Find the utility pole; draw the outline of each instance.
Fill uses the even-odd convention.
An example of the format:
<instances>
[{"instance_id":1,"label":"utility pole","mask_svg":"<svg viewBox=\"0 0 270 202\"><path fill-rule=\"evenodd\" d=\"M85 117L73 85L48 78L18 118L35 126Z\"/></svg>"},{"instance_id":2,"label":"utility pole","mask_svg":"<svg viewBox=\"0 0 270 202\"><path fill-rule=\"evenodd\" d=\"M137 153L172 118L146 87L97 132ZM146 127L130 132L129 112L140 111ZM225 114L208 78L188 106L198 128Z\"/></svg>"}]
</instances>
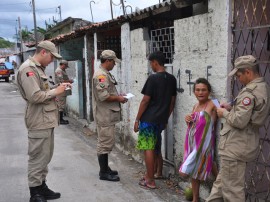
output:
<instances>
[{"instance_id":1,"label":"utility pole","mask_svg":"<svg viewBox=\"0 0 270 202\"><path fill-rule=\"evenodd\" d=\"M123 15L126 15L125 9L124 2L123 0L119 1L121 2L123 11Z\"/></svg>"},{"instance_id":2,"label":"utility pole","mask_svg":"<svg viewBox=\"0 0 270 202\"><path fill-rule=\"evenodd\" d=\"M95 1L90 1L90 8L92 20L92 23L94 23L92 10L91 3L94 3L95 5Z\"/></svg>"},{"instance_id":3,"label":"utility pole","mask_svg":"<svg viewBox=\"0 0 270 202\"><path fill-rule=\"evenodd\" d=\"M21 62L23 61L23 46L22 33L21 26L20 17L18 17L19 32L20 34L20 48Z\"/></svg>"},{"instance_id":4,"label":"utility pole","mask_svg":"<svg viewBox=\"0 0 270 202\"><path fill-rule=\"evenodd\" d=\"M113 13L112 4L112 0L110 0L111 15L113 21Z\"/></svg>"},{"instance_id":5,"label":"utility pole","mask_svg":"<svg viewBox=\"0 0 270 202\"><path fill-rule=\"evenodd\" d=\"M38 43L37 38L37 33L36 20L35 5L35 0L32 0L33 15L34 21L34 28L35 42L36 48Z\"/></svg>"},{"instance_id":6,"label":"utility pole","mask_svg":"<svg viewBox=\"0 0 270 202\"><path fill-rule=\"evenodd\" d=\"M59 5L58 8L59 10L60 22L62 21L61 10L61 5Z\"/></svg>"},{"instance_id":7,"label":"utility pole","mask_svg":"<svg viewBox=\"0 0 270 202\"><path fill-rule=\"evenodd\" d=\"M17 22L15 27L16 37L16 44L15 49L17 54L18 46L18 37L17 26ZM16 19L16 21L17 21L17 20Z\"/></svg>"}]
</instances>

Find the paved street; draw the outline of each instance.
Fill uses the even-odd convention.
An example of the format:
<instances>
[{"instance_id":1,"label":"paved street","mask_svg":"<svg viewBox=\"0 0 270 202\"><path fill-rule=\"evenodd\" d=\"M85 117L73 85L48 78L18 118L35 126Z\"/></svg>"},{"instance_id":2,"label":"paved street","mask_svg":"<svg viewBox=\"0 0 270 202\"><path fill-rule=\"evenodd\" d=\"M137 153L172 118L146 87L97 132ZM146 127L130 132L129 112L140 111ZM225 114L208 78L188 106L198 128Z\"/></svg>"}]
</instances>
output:
<instances>
[{"instance_id":1,"label":"paved street","mask_svg":"<svg viewBox=\"0 0 270 202\"><path fill-rule=\"evenodd\" d=\"M112 182L102 181L98 180L98 165L95 148L96 142L96 135L85 136L82 132L82 126L74 120L70 119L71 124L67 126L60 126L55 129L55 153L49 167L48 184L53 190L61 192L62 196L59 200L54 200L61 202L88 202L95 201L99 202L106 201L114 202L129 201L142 201L147 202L156 201L185 201L180 199L181 197L172 187L168 188L170 184L164 180L160 180L158 183L159 188L153 191L143 189L138 186L138 182L141 172L144 170L142 165L133 161L129 156L124 155L120 152L114 151L111 156L109 165L113 168L117 168L120 174L121 181L116 183ZM1 130L0 135L0 202L25 202L29 201L29 192L27 184L27 131L24 124L24 112L25 102L20 96L15 84L11 83L6 83L0 80L0 98L1 102L0 119L0 126Z\"/></svg>"}]
</instances>

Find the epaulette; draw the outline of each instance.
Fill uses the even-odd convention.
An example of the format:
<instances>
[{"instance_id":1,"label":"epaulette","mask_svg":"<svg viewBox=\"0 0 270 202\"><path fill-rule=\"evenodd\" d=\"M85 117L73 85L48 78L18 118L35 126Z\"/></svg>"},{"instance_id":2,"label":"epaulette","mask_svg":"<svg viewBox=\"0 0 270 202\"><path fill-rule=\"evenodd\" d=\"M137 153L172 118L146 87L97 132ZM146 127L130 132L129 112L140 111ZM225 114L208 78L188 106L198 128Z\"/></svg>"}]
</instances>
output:
<instances>
[{"instance_id":1,"label":"epaulette","mask_svg":"<svg viewBox=\"0 0 270 202\"><path fill-rule=\"evenodd\" d=\"M246 89L248 92L252 92L257 86L257 84L255 83L253 83L249 85L246 87Z\"/></svg>"}]
</instances>

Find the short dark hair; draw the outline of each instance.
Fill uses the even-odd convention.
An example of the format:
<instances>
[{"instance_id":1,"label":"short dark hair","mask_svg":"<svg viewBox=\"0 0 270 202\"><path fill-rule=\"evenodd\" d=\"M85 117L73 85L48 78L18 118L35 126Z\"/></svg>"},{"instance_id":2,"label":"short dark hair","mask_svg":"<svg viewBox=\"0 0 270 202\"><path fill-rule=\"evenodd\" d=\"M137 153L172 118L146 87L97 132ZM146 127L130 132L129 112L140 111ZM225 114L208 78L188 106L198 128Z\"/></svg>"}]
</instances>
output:
<instances>
[{"instance_id":1,"label":"short dark hair","mask_svg":"<svg viewBox=\"0 0 270 202\"><path fill-rule=\"evenodd\" d=\"M46 52L47 54L49 51L41 47L37 47L36 49L36 53L39 54L41 51L42 50L44 49Z\"/></svg>"},{"instance_id":2,"label":"short dark hair","mask_svg":"<svg viewBox=\"0 0 270 202\"><path fill-rule=\"evenodd\" d=\"M209 92L212 92L212 88L208 80L204 78L198 78L195 82L193 88L193 92L195 92L195 88L197 84L202 84L206 85Z\"/></svg>"},{"instance_id":3,"label":"short dark hair","mask_svg":"<svg viewBox=\"0 0 270 202\"><path fill-rule=\"evenodd\" d=\"M158 52L154 52L149 55L148 60L151 61L155 60L157 61L159 65L164 66L164 65L166 61L166 59L164 55L161 51L156 51Z\"/></svg>"},{"instance_id":4,"label":"short dark hair","mask_svg":"<svg viewBox=\"0 0 270 202\"><path fill-rule=\"evenodd\" d=\"M100 58L101 63L105 63L107 61L105 60L112 61L114 60L112 59L110 59Z\"/></svg>"},{"instance_id":5,"label":"short dark hair","mask_svg":"<svg viewBox=\"0 0 270 202\"><path fill-rule=\"evenodd\" d=\"M259 64L256 64L255 66L244 68L238 69L237 71L243 74L246 70L247 69L251 70L254 74L259 74Z\"/></svg>"},{"instance_id":6,"label":"short dark hair","mask_svg":"<svg viewBox=\"0 0 270 202\"><path fill-rule=\"evenodd\" d=\"M101 58L100 59L101 63L103 63L108 59Z\"/></svg>"}]
</instances>

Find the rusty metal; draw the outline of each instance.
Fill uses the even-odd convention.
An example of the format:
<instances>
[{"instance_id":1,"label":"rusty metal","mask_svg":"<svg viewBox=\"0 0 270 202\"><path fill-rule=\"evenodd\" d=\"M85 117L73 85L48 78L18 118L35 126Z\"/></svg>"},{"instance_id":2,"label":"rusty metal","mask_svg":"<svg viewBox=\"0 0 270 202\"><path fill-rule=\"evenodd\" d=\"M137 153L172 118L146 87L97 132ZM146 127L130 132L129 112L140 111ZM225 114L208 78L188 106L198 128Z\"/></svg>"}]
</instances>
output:
<instances>
[{"instance_id":1,"label":"rusty metal","mask_svg":"<svg viewBox=\"0 0 270 202\"><path fill-rule=\"evenodd\" d=\"M233 0L233 15L232 32L233 36L232 57L232 64L235 59L240 56L250 54L256 56L260 64L260 75L264 77L268 84L270 84L270 44L270 0ZM270 116L269 116L264 126L260 130L260 150L259 154L254 162L248 163L247 167L245 184L246 192L246 201L253 202L270 201ZM243 86L238 82L232 79L232 96L235 97Z\"/></svg>"}]
</instances>

